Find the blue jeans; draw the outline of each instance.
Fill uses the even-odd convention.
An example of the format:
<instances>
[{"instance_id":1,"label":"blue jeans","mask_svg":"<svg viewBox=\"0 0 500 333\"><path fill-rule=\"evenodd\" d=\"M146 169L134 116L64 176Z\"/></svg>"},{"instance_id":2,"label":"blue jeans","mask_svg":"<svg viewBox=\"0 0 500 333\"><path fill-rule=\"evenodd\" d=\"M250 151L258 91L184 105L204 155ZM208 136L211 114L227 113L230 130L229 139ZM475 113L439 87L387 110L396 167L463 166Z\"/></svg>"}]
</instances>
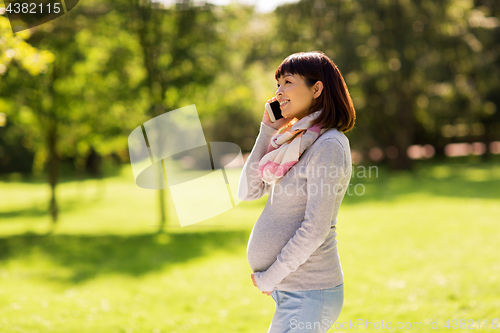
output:
<instances>
[{"instance_id":1,"label":"blue jeans","mask_svg":"<svg viewBox=\"0 0 500 333\"><path fill-rule=\"evenodd\" d=\"M328 331L333 325L339 316L343 305L344 297L344 283L335 287L326 289L298 291L289 291L273 290L271 295L275 302L276 310L269 328L268 333L323 333Z\"/></svg>"}]
</instances>

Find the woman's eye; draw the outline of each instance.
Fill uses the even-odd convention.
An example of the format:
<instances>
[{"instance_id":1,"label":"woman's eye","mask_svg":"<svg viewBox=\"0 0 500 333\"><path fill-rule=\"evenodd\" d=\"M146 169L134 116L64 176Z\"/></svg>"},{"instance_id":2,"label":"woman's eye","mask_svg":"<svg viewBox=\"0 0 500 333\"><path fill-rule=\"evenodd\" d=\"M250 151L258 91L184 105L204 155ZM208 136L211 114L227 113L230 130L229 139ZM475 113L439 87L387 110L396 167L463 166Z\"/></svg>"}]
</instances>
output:
<instances>
[{"instance_id":1,"label":"woman's eye","mask_svg":"<svg viewBox=\"0 0 500 333\"><path fill-rule=\"evenodd\" d=\"M287 81L286 79L285 84L287 83L291 83L288 79ZM281 85L277 84L277 88L281 87L279 86Z\"/></svg>"}]
</instances>

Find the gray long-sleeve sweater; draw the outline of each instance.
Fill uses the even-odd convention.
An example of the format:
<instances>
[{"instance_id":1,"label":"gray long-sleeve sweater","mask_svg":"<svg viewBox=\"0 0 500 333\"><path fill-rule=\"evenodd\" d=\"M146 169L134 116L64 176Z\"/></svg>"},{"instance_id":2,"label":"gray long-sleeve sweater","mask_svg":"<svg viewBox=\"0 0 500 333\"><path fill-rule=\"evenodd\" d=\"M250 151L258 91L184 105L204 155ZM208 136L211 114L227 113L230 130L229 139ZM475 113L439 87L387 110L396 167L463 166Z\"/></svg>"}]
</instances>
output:
<instances>
[{"instance_id":1,"label":"gray long-sleeve sweater","mask_svg":"<svg viewBox=\"0 0 500 333\"><path fill-rule=\"evenodd\" d=\"M251 269L256 272L255 277L258 288L263 291L282 290L293 291L331 288L343 283L343 274L337 248L336 231L337 215L351 177L352 167L349 140L344 134L336 129L330 129L324 133L308 148L304 151L299 160L275 185L273 202L268 198L265 208L255 224L250 236L247 249L247 256ZM271 187L260 178L258 170L259 160L264 156L271 139L279 131L261 122L260 131L253 148L244 165L239 183L238 196L241 200L256 200L268 193Z\"/></svg>"}]
</instances>

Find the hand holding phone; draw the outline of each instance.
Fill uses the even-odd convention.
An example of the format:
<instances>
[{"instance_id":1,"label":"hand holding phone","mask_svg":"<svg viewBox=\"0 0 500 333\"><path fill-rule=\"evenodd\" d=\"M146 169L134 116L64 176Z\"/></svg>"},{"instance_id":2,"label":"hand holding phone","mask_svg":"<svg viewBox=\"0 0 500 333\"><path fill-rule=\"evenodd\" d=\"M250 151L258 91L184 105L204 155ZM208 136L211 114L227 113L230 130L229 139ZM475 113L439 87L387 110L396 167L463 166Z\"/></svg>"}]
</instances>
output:
<instances>
[{"instance_id":1,"label":"hand holding phone","mask_svg":"<svg viewBox=\"0 0 500 333\"><path fill-rule=\"evenodd\" d=\"M282 115L281 110L279 106L279 102L277 101L276 97L272 97L274 98L268 100L265 106L265 110L262 122L267 125L276 129L280 129L294 118L286 118Z\"/></svg>"},{"instance_id":2,"label":"hand holding phone","mask_svg":"<svg viewBox=\"0 0 500 333\"><path fill-rule=\"evenodd\" d=\"M280 107L280 103L276 100L269 103L268 101L265 105L265 107L271 121L274 122L275 122L280 119L283 118Z\"/></svg>"}]
</instances>

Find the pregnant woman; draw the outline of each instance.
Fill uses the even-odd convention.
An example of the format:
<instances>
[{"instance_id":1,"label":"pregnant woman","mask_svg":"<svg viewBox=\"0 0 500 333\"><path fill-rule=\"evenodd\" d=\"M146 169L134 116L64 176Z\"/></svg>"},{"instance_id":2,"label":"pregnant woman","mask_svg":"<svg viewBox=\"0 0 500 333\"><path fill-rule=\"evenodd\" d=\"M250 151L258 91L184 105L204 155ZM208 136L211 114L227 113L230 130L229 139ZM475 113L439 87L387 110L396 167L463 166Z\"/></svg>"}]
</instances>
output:
<instances>
[{"instance_id":1,"label":"pregnant woman","mask_svg":"<svg viewBox=\"0 0 500 333\"><path fill-rule=\"evenodd\" d=\"M276 96L267 102L279 101L283 117L273 123L265 110L256 142L243 168L237 196L242 200L255 200L270 192L270 196L250 235L247 250L248 261L253 272L251 277L255 286L274 299L276 310L267 333L304 332L326 332L340 315L344 298L343 274L337 247L336 233L337 215L351 177L352 166L349 141L344 133L352 129L355 122L355 110L344 80L338 68L322 51L293 53L281 63L275 73L277 84Z\"/></svg>"}]
</instances>

